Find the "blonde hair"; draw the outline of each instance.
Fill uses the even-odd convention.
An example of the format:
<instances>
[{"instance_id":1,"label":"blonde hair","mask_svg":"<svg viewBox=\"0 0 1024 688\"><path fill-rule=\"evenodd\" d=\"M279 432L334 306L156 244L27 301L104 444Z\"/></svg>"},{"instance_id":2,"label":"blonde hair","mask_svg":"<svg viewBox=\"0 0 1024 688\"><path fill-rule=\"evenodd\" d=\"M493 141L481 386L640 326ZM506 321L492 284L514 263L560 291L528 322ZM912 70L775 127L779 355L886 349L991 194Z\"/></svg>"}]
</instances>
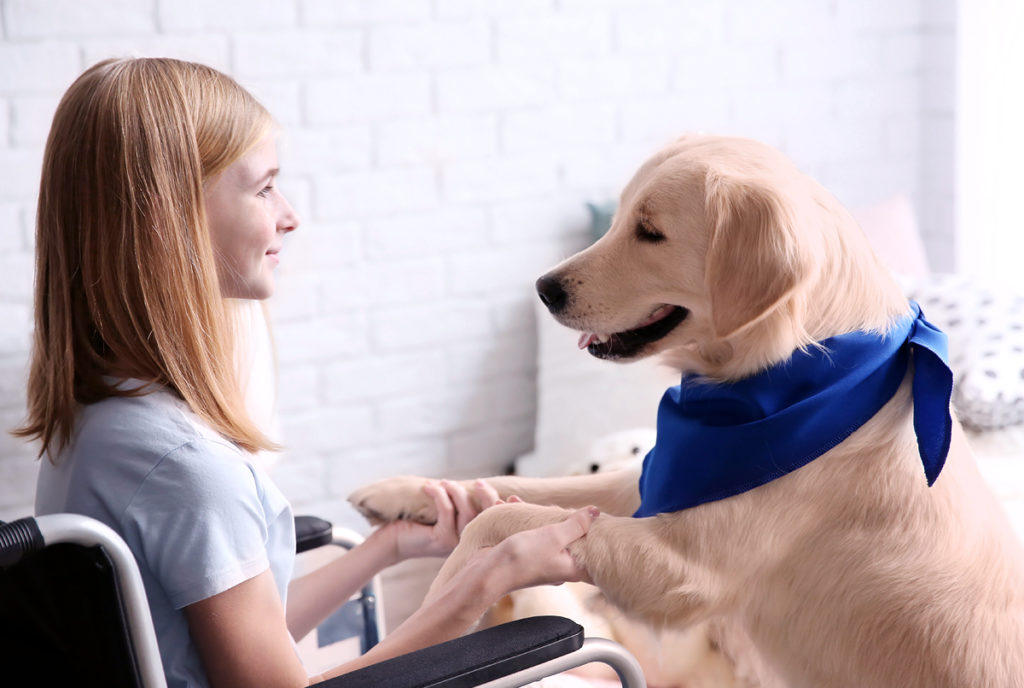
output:
<instances>
[{"instance_id":1,"label":"blonde hair","mask_svg":"<svg viewBox=\"0 0 1024 688\"><path fill-rule=\"evenodd\" d=\"M234 331L227 301L222 298L204 209L203 186L258 143L274 126L269 113L232 78L203 65L168 59L129 59L101 61L82 74L69 88L57 108L45 150L37 212L36 247L35 330L28 386L28 420L13 434L42 441L41 453L52 457L69 443L79 407L113 396L137 395L148 390L127 391L116 388L117 378L132 377L172 389L211 427L249 452L274 447L247 415L234 361Z\"/></svg>"}]
</instances>

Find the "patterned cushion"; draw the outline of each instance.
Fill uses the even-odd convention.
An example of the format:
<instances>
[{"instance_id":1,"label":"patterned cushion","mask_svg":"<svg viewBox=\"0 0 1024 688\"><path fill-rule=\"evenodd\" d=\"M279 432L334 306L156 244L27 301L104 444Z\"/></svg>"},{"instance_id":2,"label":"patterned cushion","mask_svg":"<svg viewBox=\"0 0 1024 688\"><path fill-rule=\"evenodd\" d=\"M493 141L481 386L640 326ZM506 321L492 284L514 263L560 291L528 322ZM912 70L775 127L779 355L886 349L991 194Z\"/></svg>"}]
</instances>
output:
<instances>
[{"instance_id":1,"label":"patterned cushion","mask_svg":"<svg viewBox=\"0 0 1024 688\"><path fill-rule=\"evenodd\" d=\"M954 373L954 405L964 425L981 430L996 429L1024 422L1024 294L997 289L977 279L958 275L936 275L906 284L907 296L919 302L927 319L948 333L950 342L950 360Z\"/></svg>"}]
</instances>

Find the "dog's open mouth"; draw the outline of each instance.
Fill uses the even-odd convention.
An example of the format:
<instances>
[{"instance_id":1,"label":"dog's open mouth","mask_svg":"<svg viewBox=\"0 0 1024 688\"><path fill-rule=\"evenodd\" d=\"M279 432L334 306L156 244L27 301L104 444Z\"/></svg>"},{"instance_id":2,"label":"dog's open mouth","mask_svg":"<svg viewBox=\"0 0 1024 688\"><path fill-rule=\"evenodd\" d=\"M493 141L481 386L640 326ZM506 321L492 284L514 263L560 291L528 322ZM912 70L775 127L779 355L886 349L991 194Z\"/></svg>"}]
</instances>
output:
<instances>
[{"instance_id":1,"label":"dog's open mouth","mask_svg":"<svg viewBox=\"0 0 1024 688\"><path fill-rule=\"evenodd\" d=\"M586 348L591 355L604 359L630 358L636 355L645 346L666 336L688 316L689 312L686 308L670 305L664 305L655 310L649 317L633 329L609 335L604 335L585 332L581 334L578 343L580 349Z\"/></svg>"}]
</instances>

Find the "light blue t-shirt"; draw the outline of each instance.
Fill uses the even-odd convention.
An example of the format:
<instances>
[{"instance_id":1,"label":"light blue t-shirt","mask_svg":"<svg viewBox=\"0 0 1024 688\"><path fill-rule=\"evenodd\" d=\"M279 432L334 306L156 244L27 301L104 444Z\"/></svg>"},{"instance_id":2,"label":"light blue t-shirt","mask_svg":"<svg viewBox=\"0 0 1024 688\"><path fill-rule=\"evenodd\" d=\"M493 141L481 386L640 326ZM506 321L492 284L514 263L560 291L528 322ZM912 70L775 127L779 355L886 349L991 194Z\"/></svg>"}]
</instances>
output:
<instances>
[{"instance_id":1,"label":"light blue t-shirt","mask_svg":"<svg viewBox=\"0 0 1024 688\"><path fill-rule=\"evenodd\" d=\"M169 687L206 687L208 682L189 632L183 607L229 589L270 568L284 605L295 554L294 518L288 501L247 453L211 429L192 412L185 403L166 390L159 388L141 397L113 397L81 408L72 441L53 463L43 459L37 484L36 513L76 513L94 517L120 534L136 557L144 582Z\"/></svg>"}]
</instances>

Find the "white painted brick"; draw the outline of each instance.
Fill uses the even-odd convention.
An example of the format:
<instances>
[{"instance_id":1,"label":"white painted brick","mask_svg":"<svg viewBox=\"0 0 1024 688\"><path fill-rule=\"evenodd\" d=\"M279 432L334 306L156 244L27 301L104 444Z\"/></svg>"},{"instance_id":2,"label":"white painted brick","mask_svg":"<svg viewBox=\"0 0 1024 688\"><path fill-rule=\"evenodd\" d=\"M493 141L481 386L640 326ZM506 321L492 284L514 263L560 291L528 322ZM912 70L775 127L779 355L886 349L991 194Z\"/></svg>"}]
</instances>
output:
<instances>
[{"instance_id":1,"label":"white painted brick","mask_svg":"<svg viewBox=\"0 0 1024 688\"><path fill-rule=\"evenodd\" d=\"M444 261L439 257L424 259L414 259L361 265L351 268L342 268L323 280L323 306L326 314L364 306L372 307L429 301L443 298L445 291Z\"/></svg>"},{"instance_id":2,"label":"white painted brick","mask_svg":"<svg viewBox=\"0 0 1024 688\"><path fill-rule=\"evenodd\" d=\"M327 468L322 458L315 456L311 458L291 451L286 447L287 453L285 458L274 469L272 477L276 485L290 502L305 501L313 501L326 498L329 494L327 479Z\"/></svg>"},{"instance_id":3,"label":"white painted brick","mask_svg":"<svg viewBox=\"0 0 1024 688\"><path fill-rule=\"evenodd\" d=\"M921 149L922 143L921 123L918 117L899 116L885 118L883 122L883 152L888 156L916 156Z\"/></svg>"},{"instance_id":4,"label":"white painted brick","mask_svg":"<svg viewBox=\"0 0 1024 688\"><path fill-rule=\"evenodd\" d=\"M723 40L725 32L725 16L720 0L692 3L662 3L657 6L646 8L641 7L613 10L612 19L617 49L626 54L669 55L681 45L693 46L712 45Z\"/></svg>"},{"instance_id":5,"label":"white painted brick","mask_svg":"<svg viewBox=\"0 0 1024 688\"><path fill-rule=\"evenodd\" d=\"M862 33L866 31L874 31L878 32L892 30L917 29L924 25L927 14L922 7L942 5L929 0L925 5L924 0L901 0L894 2L887 0L836 0L836 22L852 33Z\"/></svg>"},{"instance_id":6,"label":"white painted brick","mask_svg":"<svg viewBox=\"0 0 1024 688\"><path fill-rule=\"evenodd\" d=\"M297 128L286 132L290 150L289 167L305 174L313 174L347 172L367 169L371 166L372 151L372 139L369 125L365 124L324 128Z\"/></svg>"},{"instance_id":7,"label":"white painted brick","mask_svg":"<svg viewBox=\"0 0 1024 688\"><path fill-rule=\"evenodd\" d=\"M791 41L781 45L781 72L783 80L796 83L813 82L833 83L842 79L878 74L881 67L881 49L878 36L871 34L855 34L809 37L799 42Z\"/></svg>"},{"instance_id":8,"label":"white painted brick","mask_svg":"<svg viewBox=\"0 0 1024 688\"><path fill-rule=\"evenodd\" d=\"M28 372L28 356L19 356L12 358L5 358L0 361L0 409L11 409L19 411L24 407Z\"/></svg>"},{"instance_id":9,"label":"white painted brick","mask_svg":"<svg viewBox=\"0 0 1024 688\"><path fill-rule=\"evenodd\" d=\"M490 251L477 254L452 255L449 260L450 287L453 293L461 295L485 294L503 288L518 288L527 290L541 273L554 264L562 257L563 251L557 241L545 242L537 240L525 246L508 246L499 251Z\"/></svg>"},{"instance_id":10,"label":"white painted brick","mask_svg":"<svg viewBox=\"0 0 1024 688\"><path fill-rule=\"evenodd\" d=\"M294 322L301 322L317 316L321 312L319 291L320 283L320 277L314 274L298 274L296 275L276 275L276 289L273 297L269 302L269 308L275 323Z\"/></svg>"},{"instance_id":11,"label":"white painted brick","mask_svg":"<svg viewBox=\"0 0 1024 688\"><path fill-rule=\"evenodd\" d=\"M479 20L453 22L432 22L413 25L385 25L371 29L369 36L369 66L372 71L422 69L436 69L477 66L489 62L491 57L491 28L487 22Z\"/></svg>"},{"instance_id":12,"label":"white painted brick","mask_svg":"<svg viewBox=\"0 0 1024 688\"><path fill-rule=\"evenodd\" d=\"M0 98L0 148L9 147L11 142L9 133L11 128L10 121L10 105L7 99Z\"/></svg>"},{"instance_id":13,"label":"white painted brick","mask_svg":"<svg viewBox=\"0 0 1024 688\"><path fill-rule=\"evenodd\" d=\"M150 32L155 29L153 1L124 0L7 0L4 7L7 37L16 39L27 38L41 38L138 33Z\"/></svg>"},{"instance_id":14,"label":"white painted brick","mask_svg":"<svg viewBox=\"0 0 1024 688\"><path fill-rule=\"evenodd\" d=\"M360 218L386 214L425 210L437 207L439 198L434 170L416 168L375 171L369 173L323 176L317 180L314 210L318 218Z\"/></svg>"},{"instance_id":15,"label":"white painted brick","mask_svg":"<svg viewBox=\"0 0 1024 688\"><path fill-rule=\"evenodd\" d=\"M237 73L244 76L255 76L266 78L293 77L298 75L319 77L336 74L354 74L362 70L363 64L362 32L358 30L334 30L327 31L297 30L242 34L235 37L233 43L234 66Z\"/></svg>"},{"instance_id":16,"label":"white painted brick","mask_svg":"<svg viewBox=\"0 0 1024 688\"><path fill-rule=\"evenodd\" d=\"M285 368L279 368L277 372L277 409L284 416L288 416L293 412L311 410L321 405L321 371L317 366L310 364L304 365L290 365Z\"/></svg>"},{"instance_id":17,"label":"white painted brick","mask_svg":"<svg viewBox=\"0 0 1024 688\"><path fill-rule=\"evenodd\" d=\"M296 80L266 80L249 78L239 80L241 84L255 96L267 109L277 122L288 128L298 127L303 122L303 112L300 83Z\"/></svg>"},{"instance_id":18,"label":"white painted brick","mask_svg":"<svg viewBox=\"0 0 1024 688\"><path fill-rule=\"evenodd\" d=\"M160 29L173 32L193 32L214 29L235 31L260 28L279 29L294 26L298 20L294 3L277 0L218 0L214 3L207 0L157 0L157 14Z\"/></svg>"},{"instance_id":19,"label":"white painted brick","mask_svg":"<svg viewBox=\"0 0 1024 688\"><path fill-rule=\"evenodd\" d=\"M0 460L0 506L9 507L16 505L31 504L34 500L34 485L38 471L39 463L31 458L31 450L26 450L25 455L8 457Z\"/></svg>"},{"instance_id":20,"label":"white painted brick","mask_svg":"<svg viewBox=\"0 0 1024 688\"><path fill-rule=\"evenodd\" d=\"M365 315L358 312L327 317L318 317L295 322L282 322L275 325L274 330L279 361L282 368L296 364L332 361L341 356L362 354L368 350L367 325Z\"/></svg>"},{"instance_id":21,"label":"white painted brick","mask_svg":"<svg viewBox=\"0 0 1024 688\"><path fill-rule=\"evenodd\" d=\"M449 115L425 119L405 120L380 123L377 127L377 157L380 165L389 166L444 163L449 161L496 154L498 147L498 118L493 114Z\"/></svg>"},{"instance_id":22,"label":"white painted brick","mask_svg":"<svg viewBox=\"0 0 1024 688\"><path fill-rule=\"evenodd\" d=\"M914 159L871 159L839 161L821 164L817 178L827 188L835 194L840 201L850 208L871 205L901 192L913 195L917 193L920 182L919 167Z\"/></svg>"},{"instance_id":23,"label":"white painted brick","mask_svg":"<svg viewBox=\"0 0 1024 688\"><path fill-rule=\"evenodd\" d=\"M400 354L379 355L352 359L330 365L325 371L325 396L328 404L334 405L373 400L382 400L422 394L424 390L442 389L446 378L446 366L444 356L440 351L428 349L422 351Z\"/></svg>"},{"instance_id":24,"label":"white painted brick","mask_svg":"<svg viewBox=\"0 0 1024 688\"><path fill-rule=\"evenodd\" d=\"M14 146L26 148L33 147L41 148L45 143L60 96L55 95L19 97L12 98L11 139Z\"/></svg>"},{"instance_id":25,"label":"white painted brick","mask_svg":"<svg viewBox=\"0 0 1024 688\"><path fill-rule=\"evenodd\" d=\"M227 36L216 33L202 33L198 35L163 35L127 36L100 40L94 39L83 42L82 49L85 65L91 65L102 60L114 57L168 57L201 63L225 72L231 72L229 41Z\"/></svg>"},{"instance_id":26,"label":"white painted brick","mask_svg":"<svg viewBox=\"0 0 1024 688\"><path fill-rule=\"evenodd\" d=\"M42 149L34 147L30 149L8 149L0 148L0 200L19 200L32 199L38 191L42 161Z\"/></svg>"},{"instance_id":27,"label":"white painted brick","mask_svg":"<svg viewBox=\"0 0 1024 688\"><path fill-rule=\"evenodd\" d=\"M551 102L554 96L554 74L548 66L532 64L523 66L492 66L470 69L452 69L436 74L437 107L439 112L476 112L542 105Z\"/></svg>"},{"instance_id":28,"label":"white painted brick","mask_svg":"<svg viewBox=\"0 0 1024 688\"><path fill-rule=\"evenodd\" d=\"M651 61L645 58L634 58L618 55L614 57L559 61L556 67L558 95L570 102L615 99L663 93L668 90L670 79L670 62L666 60Z\"/></svg>"},{"instance_id":29,"label":"white painted brick","mask_svg":"<svg viewBox=\"0 0 1024 688\"><path fill-rule=\"evenodd\" d=\"M502 117L502 148L504 152L519 153L541 150L555 150L566 145L580 144L597 145L614 143L617 131L617 114L614 105L610 103L579 105L557 105L543 108L510 112Z\"/></svg>"},{"instance_id":30,"label":"white painted brick","mask_svg":"<svg viewBox=\"0 0 1024 688\"><path fill-rule=\"evenodd\" d=\"M951 29L956 26L957 16L957 8L958 2L955 0L922 0L921 11L923 24L926 29L938 28L945 29Z\"/></svg>"},{"instance_id":31,"label":"white painted brick","mask_svg":"<svg viewBox=\"0 0 1024 688\"><path fill-rule=\"evenodd\" d=\"M958 53L957 48L957 36L953 26L946 28L936 28L928 30L923 34L922 45L922 59L921 70L945 74L949 79L955 75L957 67L956 62Z\"/></svg>"},{"instance_id":32,"label":"white painted brick","mask_svg":"<svg viewBox=\"0 0 1024 688\"><path fill-rule=\"evenodd\" d=\"M444 166L442 173L444 198L457 203L469 203L508 200L546 193L558 187L557 164L547 153L537 153L459 162Z\"/></svg>"},{"instance_id":33,"label":"white painted brick","mask_svg":"<svg viewBox=\"0 0 1024 688\"><path fill-rule=\"evenodd\" d=\"M308 122L315 125L373 121L379 119L391 119L414 115L428 115L431 110L431 97L430 80L427 74L388 73L384 74L356 74L340 79L312 79L305 87L305 103Z\"/></svg>"},{"instance_id":34,"label":"white painted brick","mask_svg":"<svg viewBox=\"0 0 1024 688\"><path fill-rule=\"evenodd\" d=\"M756 42L739 46L728 43L720 43L705 47L697 51L677 51L671 60L672 68L671 87L673 91L691 92L698 89L715 94L742 92L747 89L763 90L777 85L781 76L781 51L777 42ZM715 69L708 69L708 64L715 64Z\"/></svg>"},{"instance_id":35,"label":"white painted brick","mask_svg":"<svg viewBox=\"0 0 1024 688\"><path fill-rule=\"evenodd\" d=\"M439 478L447 476L446 444L442 438L433 438L401 442L390 441L382 437L377 446L350 450L344 456L328 463L330 491L340 496L346 496L359 487L377 480L402 474L416 475Z\"/></svg>"},{"instance_id":36,"label":"white painted brick","mask_svg":"<svg viewBox=\"0 0 1024 688\"><path fill-rule=\"evenodd\" d=\"M7 252L17 252L25 249L22 230L20 205L13 202L0 202L0 251Z\"/></svg>"},{"instance_id":37,"label":"white painted brick","mask_svg":"<svg viewBox=\"0 0 1024 688\"><path fill-rule=\"evenodd\" d=\"M378 406L377 427L382 436L393 440L445 434L479 426L489 420L494 396L485 388L478 386L455 387L445 386L434 390L427 389L416 395L406 395L381 401Z\"/></svg>"},{"instance_id":38,"label":"white painted brick","mask_svg":"<svg viewBox=\"0 0 1024 688\"><path fill-rule=\"evenodd\" d=\"M636 99L622 105L622 139L648 142L672 140L689 131L728 131L731 115L730 103L713 92L693 91L673 93L668 97Z\"/></svg>"},{"instance_id":39,"label":"white painted brick","mask_svg":"<svg viewBox=\"0 0 1024 688\"><path fill-rule=\"evenodd\" d=\"M415 22L428 19L430 15L430 3L423 0L346 0L342 2L335 0L300 0L299 5L303 23L307 25L320 27L324 25L343 24L376 24L390 22Z\"/></svg>"},{"instance_id":40,"label":"white painted brick","mask_svg":"<svg viewBox=\"0 0 1024 688\"><path fill-rule=\"evenodd\" d=\"M540 316L534 314L538 312L535 305L539 300L532 282L525 289L519 290L506 297L498 295L491 298L491 320L496 337L502 340L517 339L525 343L524 348L530 350L532 356L536 357L536 317L551 317L545 312Z\"/></svg>"},{"instance_id":41,"label":"white painted brick","mask_svg":"<svg viewBox=\"0 0 1024 688\"><path fill-rule=\"evenodd\" d=\"M835 86L834 95L835 111L843 117L854 117L915 114L920 111L919 79L909 75L893 75L885 80L860 78L841 82Z\"/></svg>"},{"instance_id":42,"label":"white painted brick","mask_svg":"<svg viewBox=\"0 0 1024 688\"><path fill-rule=\"evenodd\" d=\"M881 62L885 69L887 74L906 74L917 75L924 67L927 36L918 31L903 31L895 33L882 35L880 39L881 53Z\"/></svg>"},{"instance_id":43,"label":"white painted brick","mask_svg":"<svg viewBox=\"0 0 1024 688\"><path fill-rule=\"evenodd\" d=\"M323 409L292 414L283 421L283 433L288 455L299 457L347 449L353 447L367 445L375 439L375 433L372 427L373 417L372 410L363 405Z\"/></svg>"},{"instance_id":44,"label":"white painted brick","mask_svg":"<svg viewBox=\"0 0 1024 688\"><path fill-rule=\"evenodd\" d=\"M12 429L22 424L25 420L25 414L23 408L0 409L0 425L5 431L0 434L0 465L11 465L15 464L32 465L40 445L13 436L7 430ZM10 485L9 489L25 496L31 502L34 497L34 474L31 483Z\"/></svg>"},{"instance_id":45,"label":"white painted brick","mask_svg":"<svg viewBox=\"0 0 1024 688\"><path fill-rule=\"evenodd\" d=\"M9 522L34 514L34 498L19 504L5 507L0 507L0 521Z\"/></svg>"},{"instance_id":46,"label":"white painted brick","mask_svg":"<svg viewBox=\"0 0 1024 688\"><path fill-rule=\"evenodd\" d=\"M587 191L594 200L602 201L612 197L617 198L622 188L635 172L644 159L654 153L657 148L678 137L674 136L661 136L656 139L604 147L579 147L566 157L561 164L564 185L569 189Z\"/></svg>"},{"instance_id":47,"label":"white painted brick","mask_svg":"<svg viewBox=\"0 0 1024 688\"><path fill-rule=\"evenodd\" d=\"M504 17L496 21L496 45L498 62L511 64L548 63L565 58L595 57L607 54L611 50L612 28L608 12L593 10L579 13L549 13L539 17L517 15Z\"/></svg>"},{"instance_id":48,"label":"white painted brick","mask_svg":"<svg viewBox=\"0 0 1024 688\"><path fill-rule=\"evenodd\" d=\"M834 119L830 122L808 123L795 121L787 126L784 152L795 160L801 168L810 173L809 165L814 161L822 162L875 159L883 143L881 118L861 118L842 120Z\"/></svg>"},{"instance_id":49,"label":"white painted brick","mask_svg":"<svg viewBox=\"0 0 1024 688\"><path fill-rule=\"evenodd\" d=\"M0 94L16 94L61 92L69 86L79 72L78 52L75 44L63 42L4 43L0 43L0 65L4 65L0 72Z\"/></svg>"},{"instance_id":50,"label":"white painted brick","mask_svg":"<svg viewBox=\"0 0 1024 688\"><path fill-rule=\"evenodd\" d=\"M450 207L442 209L388 217L374 218L368 221L363 241L367 256L372 259L396 259L469 250L481 247L487 242L489 221L486 211L476 207Z\"/></svg>"},{"instance_id":51,"label":"white painted brick","mask_svg":"<svg viewBox=\"0 0 1024 688\"><path fill-rule=\"evenodd\" d=\"M955 85L949 74L927 72L921 76L921 100L925 114L938 113L953 113L956 109L956 90Z\"/></svg>"},{"instance_id":52,"label":"white painted brick","mask_svg":"<svg viewBox=\"0 0 1024 688\"><path fill-rule=\"evenodd\" d=\"M493 226L492 235L498 243L505 244L520 242L531 237L546 238L554 238L565 235L570 230L585 231L589 226L590 219L583 200L570 194L559 194L558 196L493 204L492 209Z\"/></svg>"},{"instance_id":53,"label":"white painted brick","mask_svg":"<svg viewBox=\"0 0 1024 688\"><path fill-rule=\"evenodd\" d=\"M767 36L783 41L800 40L813 36L826 35L837 32L831 4L817 0L789 0L788 2L772 3L754 2L732 3L728 6L727 19L728 35L730 39L739 43L762 40Z\"/></svg>"},{"instance_id":54,"label":"white painted brick","mask_svg":"<svg viewBox=\"0 0 1024 688\"><path fill-rule=\"evenodd\" d=\"M489 17L534 15L541 16L550 11L553 5L552 0L489 0L483 3L476 0L435 0L435 12L438 17L445 18Z\"/></svg>"},{"instance_id":55,"label":"white painted brick","mask_svg":"<svg viewBox=\"0 0 1024 688\"><path fill-rule=\"evenodd\" d=\"M287 269L290 278L292 268L320 272L341 269L356 264L360 258L359 236L361 229L359 223L318 219L304 222L295 233L287 237L278 273Z\"/></svg>"},{"instance_id":56,"label":"white painted brick","mask_svg":"<svg viewBox=\"0 0 1024 688\"><path fill-rule=\"evenodd\" d=\"M30 303L32 299L33 289L34 263L34 257L25 251L17 253L0 254L0 274L3 278L0 282L0 299L17 302Z\"/></svg>"},{"instance_id":57,"label":"white painted brick","mask_svg":"<svg viewBox=\"0 0 1024 688\"><path fill-rule=\"evenodd\" d=\"M488 336L490 332L486 303L479 301L458 301L402 307L380 308L370 314L373 347L380 352L394 352L407 351L457 341L461 339Z\"/></svg>"}]
</instances>

